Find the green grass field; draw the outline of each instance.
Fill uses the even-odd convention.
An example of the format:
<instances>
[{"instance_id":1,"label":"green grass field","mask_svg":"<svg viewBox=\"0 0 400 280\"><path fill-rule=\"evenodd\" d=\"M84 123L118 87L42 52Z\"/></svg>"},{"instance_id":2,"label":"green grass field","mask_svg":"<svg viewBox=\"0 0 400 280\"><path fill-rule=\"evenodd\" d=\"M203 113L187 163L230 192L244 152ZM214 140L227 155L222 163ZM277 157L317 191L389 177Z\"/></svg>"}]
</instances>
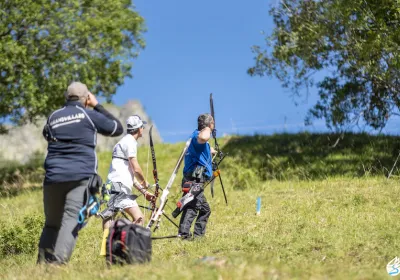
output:
<instances>
[{"instance_id":1,"label":"green grass field","mask_svg":"<svg viewBox=\"0 0 400 280\"><path fill-rule=\"evenodd\" d=\"M25 190L0 198L0 227L0 279L238 279L386 279L391 278L386 271L386 264L400 253L400 247L397 236L400 231L397 196L400 192L397 167L389 181L385 178L397 155L397 137L375 137L363 135L348 135L334 148L329 148L336 140L334 136L305 134L246 137L223 139L224 148L231 155L221 167L229 203L226 207L219 183L215 185L216 197L212 199L209 190L205 191L212 208L212 212L206 237L196 241L168 240L153 240L153 259L151 264L108 268L99 254L102 233L100 220L92 218L87 227L82 230L70 264L60 267L36 266L37 244L43 222L41 188ZM169 177L183 144L162 144L155 147L161 182L164 186ZM161 236L177 233L175 228L164 219L160 231L153 234ZM104 178L109 164L110 153L102 153L99 170ZM165 212L171 213L178 195L178 177ZM140 149L140 161L146 174L148 153L146 146ZM261 216L256 216L256 199L259 195L262 199ZM150 159L148 173L150 177L152 168Z\"/></svg>"}]
</instances>

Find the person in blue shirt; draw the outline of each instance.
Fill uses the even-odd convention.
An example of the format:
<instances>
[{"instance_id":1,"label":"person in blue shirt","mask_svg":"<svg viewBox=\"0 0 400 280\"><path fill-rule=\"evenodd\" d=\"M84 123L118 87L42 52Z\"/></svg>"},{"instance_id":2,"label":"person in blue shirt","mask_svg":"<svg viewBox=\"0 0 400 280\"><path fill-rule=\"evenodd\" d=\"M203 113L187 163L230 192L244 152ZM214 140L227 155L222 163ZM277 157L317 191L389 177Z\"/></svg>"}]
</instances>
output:
<instances>
[{"instance_id":1,"label":"person in blue shirt","mask_svg":"<svg viewBox=\"0 0 400 280\"><path fill-rule=\"evenodd\" d=\"M78 82L74 82L69 85L65 94L66 100L64 107L55 111L48 117L47 122L43 130L43 135L48 142L48 151L45 161L45 177L43 185L43 197L45 222L39 243L38 263L44 263L63 264L68 262L74 249L79 229L78 222L79 211L84 206L88 188L93 187L98 187L100 180L97 174L97 166L98 162L95 149L97 133L107 136L120 136L123 132L123 127L119 120L112 115L102 106L98 102L95 96L90 92L85 84ZM86 108L92 107L93 111ZM95 186L90 184L97 182Z\"/></svg>"},{"instance_id":2,"label":"person in blue shirt","mask_svg":"<svg viewBox=\"0 0 400 280\"><path fill-rule=\"evenodd\" d=\"M191 141L184 159L184 163L182 187L187 182L192 181L203 184L210 180L212 177L212 156L215 152L208 142L212 135L212 131L214 128L214 120L210 114L203 114L198 117L198 128L191 134ZM192 224L195 218L197 217L194 227L194 237L201 237L205 235L207 222L211 214L211 210L203 191L197 197L186 205L181 216L178 235L183 239L191 237L190 230Z\"/></svg>"}]
</instances>

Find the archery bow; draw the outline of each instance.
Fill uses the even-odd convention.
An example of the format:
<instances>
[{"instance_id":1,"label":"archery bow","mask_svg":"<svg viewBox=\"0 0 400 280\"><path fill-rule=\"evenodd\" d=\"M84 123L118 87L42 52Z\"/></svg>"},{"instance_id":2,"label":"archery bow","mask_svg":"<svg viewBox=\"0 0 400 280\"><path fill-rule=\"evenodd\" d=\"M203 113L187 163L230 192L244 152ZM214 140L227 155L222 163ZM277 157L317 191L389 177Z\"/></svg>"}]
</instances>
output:
<instances>
[{"instance_id":1,"label":"archery bow","mask_svg":"<svg viewBox=\"0 0 400 280\"><path fill-rule=\"evenodd\" d=\"M165 216L164 212L164 208L167 202L167 198L169 193L169 191L172 186L184 157L189 146L191 141L191 137L186 143L184 148L180 155L176 165L170 178L166 186L162 191L162 194L160 198L160 204L158 208L154 207L152 211L152 214L149 222L146 228L150 229L154 224L155 222L156 224L156 228L155 226L154 232L159 226L159 222L162 214L163 215ZM172 222L169 218L168 220ZM154 158L155 160L155 155Z\"/></svg>"},{"instance_id":2,"label":"archery bow","mask_svg":"<svg viewBox=\"0 0 400 280\"><path fill-rule=\"evenodd\" d=\"M155 211L156 207L156 201L159 195L159 188L160 190L158 175L156 162L156 158L155 154L154 145L152 137L152 134L153 124L150 128L149 132L150 146L152 159L153 167L153 176L155 181L155 185L154 200L153 198L150 204L152 209L155 209L152 211Z\"/></svg>"},{"instance_id":3,"label":"archery bow","mask_svg":"<svg viewBox=\"0 0 400 280\"><path fill-rule=\"evenodd\" d=\"M225 201L227 206L228 203L221 176L220 175L219 165L225 157L226 156L221 150L218 144L217 138L216 135L216 124L214 108L213 99L212 93L210 93L210 107L211 115L213 118L214 124L214 128L212 131L212 135L214 139L215 144L215 148L217 152L215 156L213 157L212 162L213 176L209 183L211 183L210 187L212 196L214 195L214 189L213 191L214 184L214 180L217 176L219 178L224 196ZM218 161L214 158L218 156L219 160Z\"/></svg>"}]
</instances>

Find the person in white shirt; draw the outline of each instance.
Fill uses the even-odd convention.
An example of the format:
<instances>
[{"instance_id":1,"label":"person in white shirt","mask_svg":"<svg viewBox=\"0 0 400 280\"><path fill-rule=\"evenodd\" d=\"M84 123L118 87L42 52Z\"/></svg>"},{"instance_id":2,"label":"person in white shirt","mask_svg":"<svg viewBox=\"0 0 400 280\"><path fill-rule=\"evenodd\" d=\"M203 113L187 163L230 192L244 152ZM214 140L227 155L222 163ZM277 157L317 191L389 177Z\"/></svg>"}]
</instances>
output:
<instances>
[{"instance_id":1,"label":"person in white shirt","mask_svg":"<svg viewBox=\"0 0 400 280\"><path fill-rule=\"evenodd\" d=\"M118 202L114 206L124 210L132 219L134 223L143 226L144 220L143 214L136 201L137 195L131 195L132 191L132 186L142 194L145 196L146 200L151 201L154 199L154 195L146 190L151 186L145 179L141 168L137 159L137 140L142 136L146 122L141 120L140 116L134 115L127 118L127 133L114 147L112 155L112 160L107 178L107 184L111 184L111 188L113 192L122 192L130 196ZM103 230L110 227L110 218L103 221Z\"/></svg>"}]
</instances>

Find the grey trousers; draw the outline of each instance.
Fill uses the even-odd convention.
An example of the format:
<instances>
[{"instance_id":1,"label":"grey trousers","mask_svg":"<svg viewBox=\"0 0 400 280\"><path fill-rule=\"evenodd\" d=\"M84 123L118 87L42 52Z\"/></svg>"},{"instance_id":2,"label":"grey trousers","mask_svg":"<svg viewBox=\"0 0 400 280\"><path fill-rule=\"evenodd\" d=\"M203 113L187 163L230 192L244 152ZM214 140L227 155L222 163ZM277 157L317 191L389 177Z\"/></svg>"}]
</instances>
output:
<instances>
[{"instance_id":1,"label":"grey trousers","mask_svg":"<svg viewBox=\"0 0 400 280\"><path fill-rule=\"evenodd\" d=\"M78 225L78 215L85 202L85 193L87 188L88 180L66 182L54 184L44 184L43 189L43 196L45 220L45 224L40 238L39 245L38 263L50 263L63 264L68 262L75 246L79 228Z\"/></svg>"},{"instance_id":2,"label":"grey trousers","mask_svg":"<svg viewBox=\"0 0 400 280\"><path fill-rule=\"evenodd\" d=\"M205 236L206 226L209 218L211 214L211 210L203 191L192 201L186 206L182 213L180 221L179 230L179 234L182 236L190 236L190 229L193 222L197 215L196 222L194 226L194 236L197 237Z\"/></svg>"}]
</instances>

